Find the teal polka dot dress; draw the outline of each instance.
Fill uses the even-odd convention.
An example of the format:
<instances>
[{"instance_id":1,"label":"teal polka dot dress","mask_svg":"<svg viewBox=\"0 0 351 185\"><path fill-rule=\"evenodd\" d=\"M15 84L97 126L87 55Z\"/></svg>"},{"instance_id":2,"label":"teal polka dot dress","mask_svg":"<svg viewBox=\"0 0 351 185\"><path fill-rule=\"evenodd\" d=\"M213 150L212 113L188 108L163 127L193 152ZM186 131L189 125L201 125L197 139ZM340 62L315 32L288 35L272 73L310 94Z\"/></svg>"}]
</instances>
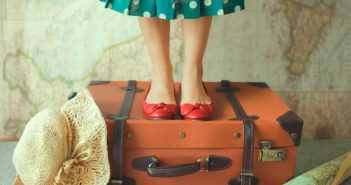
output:
<instances>
[{"instance_id":1,"label":"teal polka dot dress","mask_svg":"<svg viewBox=\"0 0 351 185\"><path fill-rule=\"evenodd\" d=\"M110 8L113 10L125 15L135 16L150 17L155 17L166 20L185 19L196 19L205 16L213 16L229 14L238 11L245 10L245 5L244 0L99 0L105 3L105 8Z\"/></svg>"}]
</instances>

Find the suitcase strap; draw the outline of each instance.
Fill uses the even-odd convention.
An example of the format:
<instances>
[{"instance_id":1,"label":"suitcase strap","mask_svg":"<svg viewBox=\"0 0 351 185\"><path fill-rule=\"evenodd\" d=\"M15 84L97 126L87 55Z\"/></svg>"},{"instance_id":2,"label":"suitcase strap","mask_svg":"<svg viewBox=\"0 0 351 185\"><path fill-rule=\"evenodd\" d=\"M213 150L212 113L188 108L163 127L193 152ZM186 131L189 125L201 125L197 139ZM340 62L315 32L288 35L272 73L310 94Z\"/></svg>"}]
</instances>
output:
<instances>
[{"instance_id":1,"label":"suitcase strap","mask_svg":"<svg viewBox=\"0 0 351 185\"><path fill-rule=\"evenodd\" d=\"M137 88L137 82L134 80L130 80L128 83L128 87L119 87L126 91L120 111L117 116L109 116L110 119L114 120L114 130L112 138L113 138L112 150L113 166L113 173L108 185L134 185L136 184L135 180L127 177L123 176L123 143L124 133L125 121L129 118L129 114L132 104L134 96L136 92L143 92L143 89Z\"/></svg>"},{"instance_id":2,"label":"suitcase strap","mask_svg":"<svg viewBox=\"0 0 351 185\"><path fill-rule=\"evenodd\" d=\"M243 157L243 161L242 168L240 176L230 179L228 183L230 185L254 185L258 184L258 178L253 175L253 164L254 142L254 120L257 120L259 117L255 115L251 116L247 115L234 93L235 92L241 90L237 87L232 87L230 81L226 80L221 80L221 87L217 88L217 91L225 93L225 94L233 109L237 117L231 120L242 120L244 128L244 140Z\"/></svg>"}]
</instances>

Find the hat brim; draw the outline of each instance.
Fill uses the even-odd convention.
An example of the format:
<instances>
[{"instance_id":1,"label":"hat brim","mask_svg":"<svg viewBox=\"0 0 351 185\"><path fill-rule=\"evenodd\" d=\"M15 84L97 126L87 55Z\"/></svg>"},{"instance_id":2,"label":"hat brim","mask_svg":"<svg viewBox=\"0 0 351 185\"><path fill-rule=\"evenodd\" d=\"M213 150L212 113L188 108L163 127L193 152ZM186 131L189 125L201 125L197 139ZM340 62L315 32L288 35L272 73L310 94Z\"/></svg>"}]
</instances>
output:
<instances>
[{"instance_id":1,"label":"hat brim","mask_svg":"<svg viewBox=\"0 0 351 185\"><path fill-rule=\"evenodd\" d=\"M13 184L14 185L24 185L19 176L18 175L17 173Z\"/></svg>"}]
</instances>

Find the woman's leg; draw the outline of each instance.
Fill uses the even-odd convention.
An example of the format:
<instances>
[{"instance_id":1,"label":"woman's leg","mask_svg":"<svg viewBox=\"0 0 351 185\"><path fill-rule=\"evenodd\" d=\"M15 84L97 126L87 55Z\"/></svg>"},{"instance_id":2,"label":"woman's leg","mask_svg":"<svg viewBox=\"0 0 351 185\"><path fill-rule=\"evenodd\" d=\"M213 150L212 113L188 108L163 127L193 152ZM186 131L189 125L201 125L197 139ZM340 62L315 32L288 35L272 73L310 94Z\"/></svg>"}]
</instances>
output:
<instances>
[{"instance_id":1,"label":"woman's leg","mask_svg":"<svg viewBox=\"0 0 351 185\"><path fill-rule=\"evenodd\" d=\"M152 84L148 95L146 99L146 103L158 103L162 102L169 103L176 103L174 92L174 84L172 72L172 66L170 60L169 50L170 28L170 22L167 20L163 20L156 18L152 18L138 17L140 27L143 34L145 42L147 46L150 57L151 55L152 65Z\"/></svg>"},{"instance_id":2,"label":"woman's leg","mask_svg":"<svg viewBox=\"0 0 351 185\"><path fill-rule=\"evenodd\" d=\"M212 21L212 16L207 16L196 19L182 19L181 21L183 30L184 44L185 62L183 70L184 71L181 83L182 95L181 104L186 103L209 103L210 100L204 89L202 84L203 70L202 60L205 52L209 34Z\"/></svg>"}]
</instances>

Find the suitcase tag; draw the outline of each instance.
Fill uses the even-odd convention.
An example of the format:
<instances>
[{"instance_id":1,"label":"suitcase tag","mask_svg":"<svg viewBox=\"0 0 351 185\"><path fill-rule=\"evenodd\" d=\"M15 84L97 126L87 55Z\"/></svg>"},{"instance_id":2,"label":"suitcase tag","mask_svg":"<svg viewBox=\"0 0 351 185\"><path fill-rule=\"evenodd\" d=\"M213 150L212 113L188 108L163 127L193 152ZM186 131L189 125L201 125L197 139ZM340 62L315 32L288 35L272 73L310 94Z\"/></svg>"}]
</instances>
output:
<instances>
[{"instance_id":1,"label":"suitcase tag","mask_svg":"<svg viewBox=\"0 0 351 185\"><path fill-rule=\"evenodd\" d=\"M259 155L259 162L270 162L283 161L285 158L285 149L272 149L274 143L275 142L271 140L268 140L264 141L260 141L258 142L260 146Z\"/></svg>"}]
</instances>

